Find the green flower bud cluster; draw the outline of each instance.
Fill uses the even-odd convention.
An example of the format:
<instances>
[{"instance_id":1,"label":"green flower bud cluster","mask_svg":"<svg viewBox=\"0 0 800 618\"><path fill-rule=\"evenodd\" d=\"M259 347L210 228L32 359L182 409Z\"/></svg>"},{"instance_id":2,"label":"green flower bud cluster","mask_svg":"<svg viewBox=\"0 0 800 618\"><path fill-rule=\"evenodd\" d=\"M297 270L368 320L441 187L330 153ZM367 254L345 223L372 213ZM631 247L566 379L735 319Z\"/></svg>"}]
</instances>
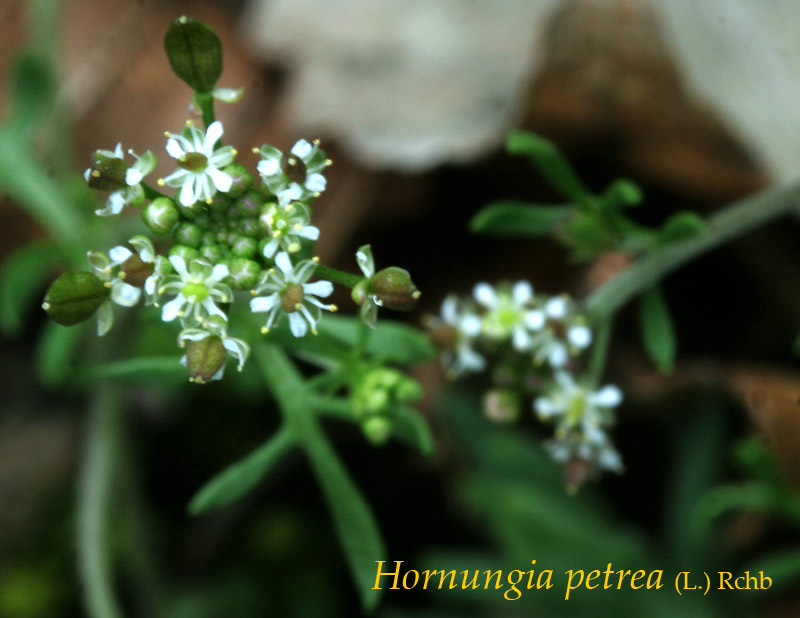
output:
<instances>
[{"instance_id":1,"label":"green flower bud cluster","mask_svg":"<svg viewBox=\"0 0 800 618\"><path fill-rule=\"evenodd\" d=\"M358 373L351 387L351 399L353 410L367 439L374 444L384 444L391 435L393 420L393 409L399 405L414 403L422 397L422 389L418 382L396 370L384 367L370 367Z\"/></svg>"}]
</instances>

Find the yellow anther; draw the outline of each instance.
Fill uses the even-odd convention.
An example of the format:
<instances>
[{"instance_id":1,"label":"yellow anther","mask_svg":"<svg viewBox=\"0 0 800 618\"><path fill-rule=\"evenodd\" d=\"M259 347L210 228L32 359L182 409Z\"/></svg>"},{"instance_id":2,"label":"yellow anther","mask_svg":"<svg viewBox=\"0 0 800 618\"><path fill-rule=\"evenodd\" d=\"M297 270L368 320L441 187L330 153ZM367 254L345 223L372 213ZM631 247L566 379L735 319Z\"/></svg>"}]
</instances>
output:
<instances>
[{"instance_id":1,"label":"yellow anther","mask_svg":"<svg viewBox=\"0 0 800 618\"><path fill-rule=\"evenodd\" d=\"M314 139L312 143L317 146L319 146L321 144L321 140L318 138L316 139Z\"/></svg>"},{"instance_id":2,"label":"yellow anther","mask_svg":"<svg viewBox=\"0 0 800 618\"><path fill-rule=\"evenodd\" d=\"M165 131L164 134L165 137L170 138L172 137L172 135L169 131Z\"/></svg>"},{"instance_id":3,"label":"yellow anther","mask_svg":"<svg viewBox=\"0 0 800 618\"><path fill-rule=\"evenodd\" d=\"M333 163L334 162L330 159L326 159L325 161L325 165L327 166L331 166Z\"/></svg>"},{"instance_id":4,"label":"yellow anther","mask_svg":"<svg viewBox=\"0 0 800 618\"><path fill-rule=\"evenodd\" d=\"M333 312L337 312L338 310L338 306L334 304L331 304L330 307L330 311Z\"/></svg>"},{"instance_id":5,"label":"yellow anther","mask_svg":"<svg viewBox=\"0 0 800 618\"><path fill-rule=\"evenodd\" d=\"M188 127L193 126L194 123L192 119L187 119L184 125Z\"/></svg>"},{"instance_id":6,"label":"yellow anther","mask_svg":"<svg viewBox=\"0 0 800 618\"><path fill-rule=\"evenodd\" d=\"M159 178L157 181L157 185L163 187L164 187L166 183L165 182L163 178Z\"/></svg>"},{"instance_id":7,"label":"yellow anther","mask_svg":"<svg viewBox=\"0 0 800 618\"><path fill-rule=\"evenodd\" d=\"M313 335L318 335L318 331L314 328L312 328L311 331Z\"/></svg>"},{"instance_id":8,"label":"yellow anther","mask_svg":"<svg viewBox=\"0 0 800 618\"><path fill-rule=\"evenodd\" d=\"M261 328L260 331L263 334L267 334L269 331L269 329L265 326Z\"/></svg>"},{"instance_id":9,"label":"yellow anther","mask_svg":"<svg viewBox=\"0 0 800 618\"><path fill-rule=\"evenodd\" d=\"M313 263L317 264L320 262L320 258L317 256L313 256L311 260Z\"/></svg>"},{"instance_id":10,"label":"yellow anther","mask_svg":"<svg viewBox=\"0 0 800 618\"><path fill-rule=\"evenodd\" d=\"M233 156L237 156L238 155L238 151L234 148L233 150L232 148L232 152Z\"/></svg>"},{"instance_id":11,"label":"yellow anther","mask_svg":"<svg viewBox=\"0 0 800 618\"><path fill-rule=\"evenodd\" d=\"M258 154L260 153L260 149L256 147L253 147L251 151L254 154Z\"/></svg>"},{"instance_id":12,"label":"yellow anther","mask_svg":"<svg viewBox=\"0 0 800 618\"><path fill-rule=\"evenodd\" d=\"M113 287L112 286L111 282L105 282L104 285L105 287L109 288Z\"/></svg>"},{"instance_id":13,"label":"yellow anther","mask_svg":"<svg viewBox=\"0 0 800 618\"><path fill-rule=\"evenodd\" d=\"M99 170L94 169L96 170L92 170L91 175L92 176L96 178L99 178L101 175L99 171Z\"/></svg>"},{"instance_id":14,"label":"yellow anther","mask_svg":"<svg viewBox=\"0 0 800 618\"><path fill-rule=\"evenodd\" d=\"M209 205L211 205L213 203L213 199L209 197L210 198L206 198L205 203Z\"/></svg>"},{"instance_id":15,"label":"yellow anther","mask_svg":"<svg viewBox=\"0 0 800 618\"><path fill-rule=\"evenodd\" d=\"M282 234L280 230L276 230L271 234L273 238L279 238L281 235Z\"/></svg>"}]
</instances>

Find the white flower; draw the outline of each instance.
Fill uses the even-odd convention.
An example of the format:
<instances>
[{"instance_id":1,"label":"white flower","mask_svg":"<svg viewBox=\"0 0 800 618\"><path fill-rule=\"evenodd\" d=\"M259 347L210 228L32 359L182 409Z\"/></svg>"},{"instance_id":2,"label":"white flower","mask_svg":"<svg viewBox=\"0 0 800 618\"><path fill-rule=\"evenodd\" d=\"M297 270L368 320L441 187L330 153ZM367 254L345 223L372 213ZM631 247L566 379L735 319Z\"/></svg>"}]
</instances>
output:
<instances>
[{"instance_id":1,"label":"white flower","mask_svg":"<svg viewBox=\"0 0 800 618\"><path fill-rule=\"evenodd\" d=\"M201 259L193 259L187 267L183 257L175 255L168 259L176 274L167 275L161 282L157 292L159 298L165 294L175 294L175 298L165 304L162 309L162 321L169 322L179 317L183 327L204 325L208 316L218 316L224 320L228 317L215 303L230 303L234 296L229 286L222 282L229 274L228 267L222 263L214 266Z\"/></svg>"},{"instance_id":2,"label":"white flower","mask_svg":"<svg viewBox=\"0 0 800 618\"><path fill-rule=\"evenodd\" d=\"M220 121L213 122L208 128L205 134L188 120L181 135L165 134L169 137L165 148L169 154L178 161L179 169L157 183L162 186L180 187L179 202L185 206L190 206L199 201L210 202L217 191L226 192L230 190L232 183L232 177L220 169L232 163L237 153L232 146L214 147L224 132Z\"/></svg>"},{"instance_id":3,"label":"white flower","mask_svg":"<svg viewBox=\"0 0 800 618\"><path fill-rule=\"evenodd\" d=\"M448 296L443 302L441 308L441 324L434 323L434 328L444 326L450 328L455 335L455 340L452 346L443 353L442 360L449 376L454 378L466 371L478 372L483 370L486 364L485 359L472 348L475 340L481 333L481 318L465 304L459 302L455 296Z\"/></svg>"},{"instance_id":4,"label":"white flower","mask_svg":"<svg viewBox=\"0 0 800 618\"><path fill-rule=\"evenodd\" d=\"M356 253L356 261L365 278L353 288L353 298L361 305L360 314L361 319L371 328L375 328L377 323L377 314L378 308L382 303L377 295L368 293L369 281L375 273L375 267L370 244L360 246Z\"/></svg>"},{"instance_id":5,"label":"white flower","mask_svg":"<svg viewBox=\"0 0 800 618\"><path fill-rule=\"evenodd\" d=\"M503 288L496 290L488 284L480 283L476 286L473 293L476 301L486 309L482 325L483 335L492 340L501 341L511 338L513 347L519 352L530 348L531 342L530 328L537 331L529 317L531 310L529 305L533 300L533 291L531 285L526 281L517 281L511 289Z\"/></svg>"},{"instance_id":6,"label":"white flower","mask_svg":"<svg viewBox=\"0 0 800 618\"><path fill-rule=\"evenodd\" d=\"M314 241L318 239L320 232L318 228L309 224L310 216L308 210L303 204L295 202L282 206L270 202L264 206L264 213L259 217L271 237L270 241L264 246L263 253L265 257L272 258L279 248L289 253L294 253L301 249L300 237Z\"/></svg>"},{"instance_id":7,"label":"white flower","mask_svg":"<svg viewBox=\"0 0 800 618\"><path fill-rule=\"evenodd\" d=\"M303 337L310 327L312 333L317 335L316 326L321 316L321 310L336 311L336 306L323 304L317 297L322 298L328 297L334 291L332 282L322 280L310 283L307 282L316 268L316 260L304 260L293 266L287 252L279 252L275 258L276 269L269 269L252 293L255 297L249 302L253 313L267 312L266 324L261 330L266 334L284 312L288 315L290 330L295 337Z\"/></svg>"},{"instance_id":8,"label":"white flower","mask_svg":"<svg viewBox=\"0 0 800 618\"><path fill-rule=\"evenodd\" d=\"M144 199L144 192L140 184L144 177L156 167L156 157L151 151L147 151L141 156L135 154L132 150L127 151L134 157L135 161L130 167L125 163L123 151L119 142L114 151L98 150L94 155L95 166L84 171L84 177L91 187L101 190L109 190L110 192L103 208L95 210L95 214L102 216L118 215L126 204L140 204Z\"/></svg>"},{"instance_id":9,"label":"white flower","mask_svg":"<svg viewBox=\"0 0 800 618\"><path fill-rule=\"evenodd\" d=\"M212 336L219 337L223 346L227 352L237 360L237 370L241 372L250 352L250 346L244 341L238 338L228 337L226 329L226 322L216 316L212 316L207 320L206 329L192 327L183 329L178 336L178 343L181 348L185 347L187 342L197 342ZM209 380L219 380L224 376L225 362L219 369ZM182 364L187 365L186 354L181 359Z\"/></svg>"},{"instance_id":10,"label":"white flower","mask_svg":"<svg viewBox=\"0 0 800 618\"><path fill-rule=\"evenodd\" d=\"M317 197L326 187L326 178L320 172L331 163L319 148L319 141L309 142L302 139L295 143L289 153L285 154L276 148L264 144L260 150L254 149L262 158L257 167L264 182L273 194L277 196L279 204L284 205L297 200L306 200L311 197Z\"/></svg>"},{"instance_id":11,"label":"white flower","mask_svg":"<svg viewBox=\"0 0 800 618\"><path fill-rule=\"evenodd\" d=\"M619 388L613 385L608 385L593 391L577 383L571 375L563 371L556 371L554 375L555 383L545 396L538 397L534 402L534 408L539 418L545 421L552 421L556 423L555 442L551 444L551 455L559 461L565 461L573 457L595 462L606 469L617 469L622 465L619 456L611 444L605 429L614 422L613 410L622 402L622 394Z\"/></svg>"},{"instance_id":12,"label":"white flower","mask_svg":"<svg viewBox=\"0 0 800 618\"><path fill-rule=\"evenodd\" d=\"M565 296L558 296L549 299L542 308L530 311L526 316L526 324L531 331L536 331L529 342L527 347L533 351L535 362L540 363L546 362L554 369L564 368L571 354L576 354L590 346L592 341L592 333L569 298Z\"/></svg>"}]
</instances>

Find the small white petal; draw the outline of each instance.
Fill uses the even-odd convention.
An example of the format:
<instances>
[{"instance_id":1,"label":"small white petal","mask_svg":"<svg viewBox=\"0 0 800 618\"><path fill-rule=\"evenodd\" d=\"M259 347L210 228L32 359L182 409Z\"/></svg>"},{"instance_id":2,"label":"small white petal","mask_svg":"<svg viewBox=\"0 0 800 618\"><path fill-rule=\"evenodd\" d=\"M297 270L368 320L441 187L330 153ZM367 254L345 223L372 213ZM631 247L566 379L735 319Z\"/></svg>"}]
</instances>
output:
<instances>
[{"instance_id":1,"label":"small white petal","mask_svg":"<svg viewBox=\"0 0 800 618\"><path fill-rule=\"evenodd\" d=\"M104 302L99 306L97 313L98 325L97 332L98 336L103 336L109 331L113 323L113 314L110 303Z\"/></svg>"},{"instance_id":2,"label":"small white petal","mask_svg":"<svg viewBox=\"0 0 800 618\"><path fill-rule=\"evenodd\" d=\"M223 134L223 127L220 121L216 121L209 125L205 135L204 152L209 156L213 151L213 147Z\"/></svg>"},{"instance_id":3,"label":"small white petal","mask_svg":"<svg viewBox=\"0 0 800 618\"><path fill-rule=\"evenodd\" d=\"M374 262L370 245L362 245L356 253L356 260L358 265L365 277L371 277L375 272Z\"/></svg>"},{"instance_id":4,"label":"small white petal","mask_svg":"<svg viewBox=\"0 0 800 618\"><path fill-rule=\"evenodd\" d=\"M570 343L575 347L581 349L587 348L591 344L592 338L592 334L590 329L583 325L578 325L568 328L567 337Z\"/></svg>"},{"instance_id":5,"label":"small white petal","mask_svg":"<svg viewBox=\"0 0 800 618\"><path fill-rule=\"evenodd\" d=\"M304 284L302 285L304 293L323 298L329 296L333 291L334 287L332 283L328 281L323 280Z\"/></svg>"},{"instance_id":6,"label":"small white petal","mask_svg":"<svg viewBox=\"0 0 800 618\"><path fill-rule=\"evenodd\" d=\"M533 310L526 313L525 318L525 322L526 326L532 330L536 331L540 330L545 326L546 320L544 312L537 310Z\"/></svg>"},{"instance_id":7,"label":"small white petal","mask_svg":"<svg viewBox=\"0 0 800 618\"><path fill-rule=\"evenodd\" d=\"M206 175L210 177L218 191L225 192L229 191L232 185L233 181L232 177L228 174L221 171L213 167L208 167L205 171Z\"/></svg>"},{"instance_id":8,"label":"small white petal","mask_svg":"<svg viewBox=\"0 0 800 618\"><path fill-rule=\"evenodd\" d=\"M312 240L317 240L320 235L320 231L317 227L309 225L305 225L302 229L296 232L296 235L302 237Z\"/></svg>"},{"instance_id":9,"label":"small white petal","mask_svg":"<svg viewBox=\"0 0 800 618\"><path fill-rule=\"evenodd\" d=\"M306 179L305 185L308 190L316 193L324 191L326 187L326 180L324 176L318 173L309 174Z\"/></svg>"},{"instance_id":10,"label":"small white petal","mask_svg":"<svg viewBox=\"0 0 800 618\"><path fill-rule=\"evenodd\" d=\"M494 307L497 303L497 295L494 289L488 283L478 283L474 289L473 294L477 302L488 308Z\"/></svg>"},{"instance_id":11,"label":"small white petal","mask_svg":"<svg viewBox=\"0 0 800 618\"><path fill-rule=\"evenodd\" d=\"M166 322L173 321L178 315L185 303L184 296L178 295L172 300L165 304L162 309L162 320Z\"/></svg>"},{"instance_id":12,"label":"small white petal","mask_svg":"<svg viewBox=\"0 0 800 618\"><path fill-rule=\"evenodd\" d=\"M557 319L563 318L567 312L567 303L563 297L556 297L549 300L546 305L545 310L548 316Z\"/></svg>"},{"instance_id":13,"label":"small white petal","mask_svg":"<svg viewBox=\"0 0 800 618\"><path fill-rule=\"evenodd\" d=\"M556 344L551 350L548 355L548 361L551 366L555 368L563 367L567 363L568 357L568 353L565 346Z\"/></svg>"},{"instance_id":14,"label":"small white petal","mask_svg":"<svg viewBox=\"0 0 800 618\"><path fill-rule=\"evenodd\" d=\"M132 252L126 248L122 246L116 246L109 251L109 256L113 264L120 264L124 262L132 256Z\"/></svg>"},{"instance_id":15,"label":"small white petal","mask_svg":"<svg viewBox=\"0 0 800 618\"><path fill-rule=\"evenodd\" d=\"M166 146L167 153L171 156L176 159L180 159L184 154L186 154L184 149L178 141L173 137L168 139Z\"/></svg>"},{"instance_id":16,"label":"small white petal","mask_svg":"<svg viewBox=\"0 0 800 618\"><path fill-rule=\"evenodd\" d=\"M131 186L139 184L142 180L143 176L142 172L132 167L126 171L125 181L127 185Z\"/></svg>"},{"instance_id":17,"label":"small white petal","mask_svg":"<svg viewBox=\"0 0 800 618\"><path fill-rule=\"evenodd\" d=\"M467 315L462 317L458 325L459 330L467 336L470 337L475 337L480 334L482 327L482 322L478 316L474 315Z\"/></svg>"},{"instance_id":18,"label":"small white petal","mask_svg":"<svg viewBox=\"0 0 800 618\"><path fill-rule=\"evenodd\" d=\"M307 324L301 315L297 312L292 313L288 314L290 325L290 329L292 333L295 337L301 337L305 335L307 331Z\"/></svg>"},{"instance_id":19,"label":"small white petal","mask_svg":"<svg viewBox=\"0 0 800 618\"><path fill-rule=\"evenodd\" d=\"M250 304L251 311L255 313L264 312L268 311L278 304L280 301L278 294L273 294L266 297L258 297L251 299Z\"/></svg>"},{"instance_id":20,"label":"small white petal","mask_svg":"<svg viewBox=\"0 0 800 618\"><path fill-rule=\"evenodd\" d=\"M111 300L115 303L122 306L130 307L136 304L140 298L141 292L140 288L135 287L126 283L120 281L115 283L112 287L111 296Z\"/></svg>"},{"instance_id":21,"label":"small white petal","mask_svg":"<svg viewBox=\"0 0 800 618\"><path fill-rule=\"evenodd\" d=\"M291 279L293 274L293 267L290 259L287 252L283 251L276 255L275 260L276 265L284 275L286 277L287 281Z\"/></svg>"},{"instance_id":22,"label":"small white petal","mask_svg":"<svg viewBox=\"0 0 800 618\"><path fill-rule=\"evenodd\" d=\"M533 293L532 287L528 281L519 281L513 285L512 295L515 302L519 305L523 305L529 301L532 297Z\"/></svg>"},{"instance_id":23,"label":"small white petal","mask_svg":"<svg viewBox=\"0 0 800 618\"><path fill-rule=\"evenodd\" d=\"M307 140L301 139L295 143L291 150L291 153L302 159L304 159L312 153L313 147Z\"/></svg>"},{"instance_id":24,"label":"small white petal","mask_svg":"<svg viewBox=\"0 0 800 618\"><path fill-rule=\"evenodd\" d=\"M257 167L257 171L261 174L266 176L270 176L274 175L280 171L280 166L278 161L274 159L263 159L258 163Z\"/></svg>"},{"instance_id":25,"label":"small white petal","mask_svg":"<svg viewBox=\"0 0 800 618\"><path fill-rule=\"evenodd\" d=\"M614 385L608 385L593 393L589 398L591 403L598 406L608 408L617 407L622 401L623 396L621 390Z\"/></svg>"}]
</instances>

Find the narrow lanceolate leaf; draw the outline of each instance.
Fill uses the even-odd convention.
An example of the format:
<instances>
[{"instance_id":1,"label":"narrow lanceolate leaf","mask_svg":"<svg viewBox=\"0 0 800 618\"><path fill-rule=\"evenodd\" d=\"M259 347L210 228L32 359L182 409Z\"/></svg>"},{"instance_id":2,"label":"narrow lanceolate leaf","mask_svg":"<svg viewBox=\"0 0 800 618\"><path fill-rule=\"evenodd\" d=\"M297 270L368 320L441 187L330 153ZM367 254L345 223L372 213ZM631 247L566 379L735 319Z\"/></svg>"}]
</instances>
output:
<instances>
[{"instance_id":1,"label":"narrow lanceolate leaf","mask_svg":"<svg viewBox=\"0 0 800 618\"><path fill-rule=\"evenodd\" d=\"M564 221L573 213L574 209L568 206L553 206L535 205L512 201L500 201L483 208L474 216L469 225L472 232L506 236L535 237L550 234L558 223Z\"/></svg>"},{"instance_id":2,"label":"narrow lanceolate leaf","mask_svg":"<svg viewBox=\"0 0 800 618\"><path fill-rule=\"evenodd\" d=\"M539 171L555 189L574 202L583 206L590 206L592 202L592 195L583 184L566 159L552 142L542 137L523 130L514 130L509 133L506 140L506 146L509 153L525 155L529 157Z\"/></svg>"},{"instance_id":3,"label":"narrow lanceolate leaf","mask_svg":"<svg viewBox=\"0 0 800 618\"><path fill-rule=\"evenodd\" d=\"M669 217L659 229L657 239L659 243L663 245L684 240L690 238L703 234L707 228L705 221L700 215L691 211L680 211Z\"/></svg>"},{"instance_id":4,"label":"narrow lanceolate leaf","mask_svg":"<svg viewBox=\"0 0 800 618\"><path fill-rule=\"evenodd\" d=\"M73 365L79 345L86 334L85 330L81 328L70 329L48 321L44 327L37 345L36 354L36 368L39 379L46 387L58 387L65 383L73 370Z\"/></svg>"},{"instance_id":5,"label":"narrow lanceolate leaf","mask_svg":"<svg viewBox=\"0 0 800 618\"><path fill-rule=\"evenodd\" d=\"M299 439L308 457L315 475L320 485L329 510L346 560L360 596L362 606L365 611L373 611L380 599L381 590L373 590L376 561L385 560L386 549L375 518L365 499L345 468L342 462L327 440L315 419L308 415L297 424Z\"/></svg>"},{"instance_id":6,"label":"narrow lanceolate leaf","mask_svg":"<svg viewBox=\"0 0 800 618\"><path fill-rule=\"evenodd\" d=\"M394 413L392 417L393 427L392 431L395 436L404 441L418 448L422 454L429 456L433 454L435 447L435 442L430 428L425 418L422 413L408 406L398 406L393 409Z\"/></svg>"},{"instance_id":7,"label":"narrow lanceolate leaf","mask_svg":"<svg viewBox=\"0 0 800 618\"><path fill-rule=\"evenodd\" d=\"M672 371L677 349L677 343L673 325L668 308L659 287L655 286L645 292L642 296L639 303L639 318L640 332L645 351L650 359L659 371L667 373Z\"/></svg>"},{"instance_id":8,"label":"narrow lanceolate leaf","mask_svg":"<svg viewBox=\"0 0 800 618\"><path fill-rule=\"evenodd\" d=\"M11 94L10 125L16 130L24 133L35 127L38 120L44 117L53 104L55 88L55 80L50 65L42 55L33 50L28 50L19 54L14 63L12 75Z\"/></svg>"},{"instance_id":9,"label":"narrow lanceolate leaf","mask_svg":"<svg viewBox=\"0 0 800 618\"><path fill-rule=\"evenodd\" d=\"M166 34L164 45L171 66L176 75L199 93L208 93L212 91L222 72L222 47L219 39L213 30L201 22L182 16L173 22Z\"/></svg>"},{"instance_id":10,"label":"narrow lanceolate leaf","mask_svg":"<svg viewBox=\"0 0 800 618\"><path fill-rule=\"evenodd\" d=\"M188 507L191 514L198 515L224 507L241 499L260 484L270 471L292 447L295 443L288 428L283 428L261 446L242 459L225 469L210 480L195 494Z\"/></svg>"},{"instance_id":11,"label":"narrow lanceolate leaf","mask_svg":"<svg viewBox=\"0 0 800 618\"><path fill-rule=\"evenodd\" d=\"M179 363L179 355L173 354L168 356L154 356L131 358L105 363L92 367L88 372L93 379L106 379L131 384L151 385L155 383L161 384L183 382L187 381L187 369Z\"/></svg>"}]
</instances>

